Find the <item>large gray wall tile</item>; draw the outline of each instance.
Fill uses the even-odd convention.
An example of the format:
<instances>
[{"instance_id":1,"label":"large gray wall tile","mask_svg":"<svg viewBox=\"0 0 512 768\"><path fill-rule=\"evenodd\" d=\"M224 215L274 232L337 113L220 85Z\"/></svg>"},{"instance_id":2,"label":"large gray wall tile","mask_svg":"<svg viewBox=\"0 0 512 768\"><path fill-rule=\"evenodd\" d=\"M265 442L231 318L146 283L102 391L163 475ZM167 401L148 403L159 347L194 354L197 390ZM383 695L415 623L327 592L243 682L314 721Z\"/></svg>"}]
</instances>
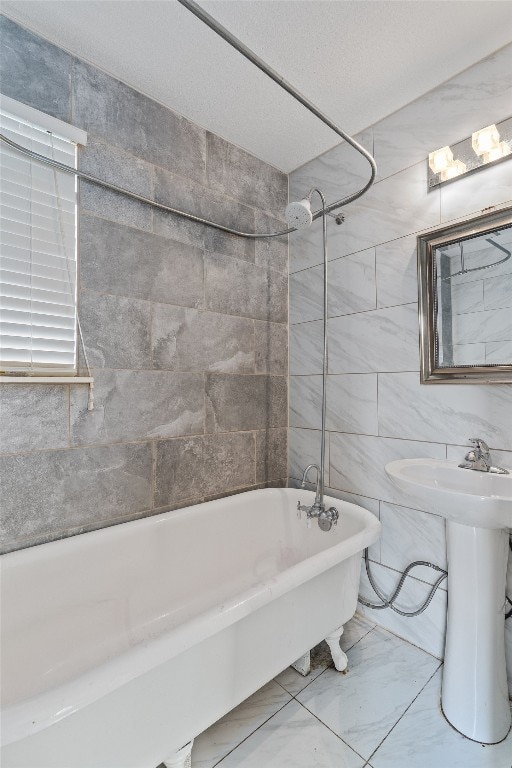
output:
<instances>
[{"instance_id":1,"label":"large gray wall tile","mask_svg":"<svg viewBox=\"0 0 512 768\"><path fill-rule=\"evenodd\" d=\"M157 446L155 503L161 505L174 504L187 499L216 494L255 484L255 445L253 433L238 433L181 438L159 442Z\"/></svg>"},{"instance_id":2,"label":"large gray wall tile","mask_svg":"<svg viewBox=\"0 0 512 768\"><path fill-rule=\"evenodd\" d=\"M23 470L8 469L9 515L6 548L15 549L223 495L272 483L286 484L287 369L288 365L287 236L265 241L240 237L173 215L86 181L80 183L79 307L86 348L95 379L95 410L87 411L88 387L21 385L0 390L4 397L2 449L14 452L31 451L31 463L18 453ZM208 173L206 131L106 74L74 58L3 18L1 61L3 92L88 130L88 145L79 149L80 169L125 189L249 233L285 229L282 217L287 200L287 176L221 139L210 135ZM205 373L221 425L217 425L210 409L211 434L205 436ZM30 487L20 509L14 509L14 485L22 480L24 470L30 474ZM144 454L147 465L139 472L129 451ZM239 414L230 420L230 396L239 402ZM206 283L208 305L205 301L205 251L212 267ZM79 371L85 375L84 354L79 349ZM126 446L151 440L152 445Z\"/></svg>"},{"instance_id":3,"label":"large gray wall tile","mask_svg":"<svg viewBox=\"0 0 512 768\"><path fill-rule=\"evenodd\" d=\"M104 140L99 139L93 136L88 136L87 146L80 146L78 156L80 170L113 184L145 197L152 198L154 190L154 183L155 169L152 164ZM83 207L83 198L79 201Z\"/></svg>"},{"instance_id":4,"label":"large gray wall tile","mask_svg":"<svg viewBox=\"0 0 512 768\"><path fill-rule=\"evenodd\" d=\"M104 188L86 180L80 180L80 188L81 210L86 213L91 213L115 222L149 232L153 230L153 211L149 206L131 199L124 195Z\"/></svg>"},{"instance_id":5,"label":"large gray wall tile","mask_svg":"<svg viewBox=\"0 0 512 768\"><path fill-rule=\"evenodd\" d=\"M155 200L183 211L240 231L255 232L255 213L253 209L220 194L215 190L210 190L191 180L155 167ZM226 233L211 227L194 224L162 211L154 210L155 231L168 237L173 237L195 245L199 244L208 250L254 262L255 258L255 241Z\"/></svg>"},{"instance_id":6,"label":"large gray wall tile","mask_svg":"<svg viewBox=\"0 0 512 768\"><path fill-rule=\"evenodd\" d=\"M277 271L256 266L237 259L232 259L223 255L207 253L205 259L205 283L206 307L212 311L251 317L257 319L285 323L287 319L287 291L288 283L286 275Z\"/></svg>"},{"instance_id":7,"label":"large gray wall tile","mask_svg":"<svg viewBox=\"0 0 512 768\"><path fill-rule=\"evenodd\" d=\"M95 410L87 411L87 391L83 386L74 385L71 392L71 429L72 441L75 445L113 442L147 438L159 438L198 434L204 432L204 387L202 374L180 373L161 371L121 371L95 370Z\"/></svg>"},{"instance_id":8,"label":"large gray wall tile","mask_svg":"<svg viewBox=\"0 0 512 768\"><path fill-rule=\"evenodd\" d=\"M82 61L76 61L73 73L73 123L95 136L130 152L150 162L186 176L201 181L205 179L205 159L206 147L204 130L177 114L101 71Z\"/></svg>"},{"instance_id":9,"label":"large gray wall tile","mask_svg":"<svg viewBox=\"0 0 512 768\"><path fill-rule=\"evenodd\" d=\"M88 146L79 148L79 166L81 170L130 191L150 199L153 199L153 166L143 160L92 137L88 137ZM150 206L86 181L80 181L80 206L82 211L87 211L120 223L151 231L153 223L153 210Z\"/></svg>"},{"instance_id":10,"label":"large gray wall tile","mask_svg":"<svg viewBox=\"0 0 512 768\"><path fill-rule=\"evenodd\" d=\"M206 374L206 432L218 432L250 430L287 426L287 385L285 377Z\"/></svg>"},{"instance_id":11,"label":"large gray wall tile","mask_svg":"<svg viewBox=\"0 0 512 768\"><path fill-rule=\"evenodd\" d=\"M151 329L151 310L149 302L135 299L83 291L79 300L79 316L88 360L91 367L133 369L151 367L150 341Z\"/></svg>"},{"instance_id":12,"label":"large gray wall tile","mask_svg":"<svg viewBox=\"0 0 512 768\"><path fill-rule=\"evenodd\" d=\"M152 350L154 367L162 369L189 371L215 371L227 373L254 373L254 330L253 321L249 319L156 303L153 307L152 330Z\"/></svg>"},{"instance_id":13,"label":"large gray wall tile","mask_svg":"<svg viewBox=\"0 0 512 768\"><path fill-rule=\"evenodd\" d=\"M2 478L2 508L1 529L6 545L12 548L18 540L35 541L49 534L124 516L152 506L152 491L151 486L152 464L151 450L149 444L130 444L73 450L36 452L0 458L0 470Z\"/></svg>"},{"instance_id":14,"label":"large gray wall tile","mask_svg":"<svg viewBox=\"0 0 512 768\"><path fill-rule=\"evenodd\" d=\"M281 429L272 429L256 432L256 482L265 482L271 480L278 480L287 476L287 430L283 428Z\"/></svg>"},{"instance_id":15,"label":"large gray wall tile","mask_svg":"<svg viewBox=\"0 0 512 768\"><path fill-rule=\"evenodd\" d=\"M267 323L258 321L254 321L255 345L255 372L260 374L267 373L275 375L286 375L288 371L288 326L280 323Z\"/></svg>"},{"instance_id":16,"label":"large gray wall tile","mask_svg":"<svg viewBox=\"0 0 512 768\"><path fill-rule=\"evenodd\" d=\"M162 237L84 214L80 223L80 271L81 285L83 289L188 306L201 306L203 302L203 254L200 249Z\"/></svg>"},{"instance_id":17,"label":"large gray wall tile","mask_svg":"<svg viewBox=\"0 0 512 768\"><path fill-rule=\"evenodd\" d=\"M153 231L158 234L164 237L198 247L204 248L206 226L186 219L177 215L162 211L155 208L152 212L153 222Z\"/></svg>"},{"instance_id":18,"label":"large gray wall tile","mask_svg":"<svg viewBox=\"0 0 512 768\"><path fill-rule=\"evenodd\" d=\"M218 494L227 490L245 487L255 483L255 448L254 435L250 433L231 433L233 434L208 435L204 436L204 461L205 495Z\"/></svg>"},{"instance_id":19,"label":"large gray wall tile","mask_svg":"<svg viewBox=\"0 0 512 768\"><path fill-rule=\"evenodd\" d=\"M204 493L204 442L202 436L159 441L157 445L155 483L155 506L161 506L175 504L188 499L202 497Z\"/></svg>"},{"instance_id":20,"label":"large gray wall tile","mask_svg":"<svg viewBox=\"0 0 512 768\"><path fill-rule=\"evenodd\" d=\"M69 425L68 414L69 408L68 389L67 385L15 384L0 384L0 452L16 452L65 447L69 444Z\"/></svg>"},{"instance_id":21,"label":"large gray wall tile","mask_svg":"<svg viewBox=\"0 0 512 768\"><path fill-rule=\"evenodd\" d=\"M285 174L216 135L208 132L207 137L207 177L209 186L250 205L278 216L282 213L287 204L288 196L288 180Z\"/></svg>"},{"instance_id":22,"label":"large gray wall tile","mask_svg":"<svg viewBox=\"0 0 512 768\"><path fill-rule=\"evenodd\" d=\"M65 121L70 122L70 106L72 57L61 49L25 29L4 16L0 14L0 74L1 90L3 94Z\"/></svg>"},{"instance_id":23,"label":"large gray wall tile","mask_svg":"<svg viewBox=\"0 0 512 768\"><path fill-rule=\"evenodd\" d=\"M288 272L288 235L282 236L255 240L255 263L260 266L267 267L286 273ZM255 231L259 233L283 231L287 229L286 223L279 219L257 210L255 210Z\"/></svg>"}]
</instances>

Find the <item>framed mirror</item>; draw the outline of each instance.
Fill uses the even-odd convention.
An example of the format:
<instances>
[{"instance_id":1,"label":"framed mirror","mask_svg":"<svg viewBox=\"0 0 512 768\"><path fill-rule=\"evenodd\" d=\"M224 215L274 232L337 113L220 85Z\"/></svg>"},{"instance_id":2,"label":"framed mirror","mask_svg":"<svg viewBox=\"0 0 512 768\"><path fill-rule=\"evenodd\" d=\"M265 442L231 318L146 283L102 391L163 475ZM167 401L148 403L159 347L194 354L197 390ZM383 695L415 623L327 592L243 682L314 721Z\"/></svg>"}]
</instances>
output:
<instances>
[{"instance_id":1,"label":"framed mirror","mask_svg":"<svg viewBox=\"0 0 512 768\"><path fill-rule=\"evenodd\" d=\"M418 262L421 383L512 383L512 207L488 213L464 222L432 230L417 237Z\"/></svg>"}]
</instances>

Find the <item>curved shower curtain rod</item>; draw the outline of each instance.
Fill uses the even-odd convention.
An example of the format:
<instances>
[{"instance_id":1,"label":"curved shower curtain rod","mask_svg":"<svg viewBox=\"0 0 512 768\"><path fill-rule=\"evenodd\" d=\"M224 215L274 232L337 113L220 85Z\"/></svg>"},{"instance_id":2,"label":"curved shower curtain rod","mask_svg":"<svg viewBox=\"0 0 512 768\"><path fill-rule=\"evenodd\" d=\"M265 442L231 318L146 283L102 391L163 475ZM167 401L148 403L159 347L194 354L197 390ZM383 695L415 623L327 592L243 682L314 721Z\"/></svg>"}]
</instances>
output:
<instances>
[{"instance_id":1,"label":"curved shower curtain rod","mask_svg":"<svg viewBox=\"0 0 512 768\"><path fill-rule=\"evenodd\" d=\"M270 78L356 150L369 162L371 169L370 179L360 190L344 198L329 204L323 209L319 209L312 214L314 220L361 197L373 184L376 174L376 164L372 155L354 139L340 128L303 96L289 83L205 11L194 0L177 0L186 8L262 71ZM197 223L207 225L227 233L251 239L278 237L296 231L295 227L268 233L247 233L235 229L155 201L126 189L110 183L82 171L41 155L18 144L0 133L0 140L17 151L61 171L74 175L79 178L121 194L169 213L172 213Z\"/></svg>"}]
</instances>

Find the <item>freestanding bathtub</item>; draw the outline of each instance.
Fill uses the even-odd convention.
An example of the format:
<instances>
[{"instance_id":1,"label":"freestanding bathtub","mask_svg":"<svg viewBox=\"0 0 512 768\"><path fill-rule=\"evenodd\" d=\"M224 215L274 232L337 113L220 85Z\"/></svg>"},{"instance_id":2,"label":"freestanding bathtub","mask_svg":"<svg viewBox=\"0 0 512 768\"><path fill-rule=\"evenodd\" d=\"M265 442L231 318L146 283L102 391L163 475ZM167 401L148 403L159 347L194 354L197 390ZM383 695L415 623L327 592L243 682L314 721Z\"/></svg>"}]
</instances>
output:
<instances>
[{"instance_id":1,"label":"freestanding bathtub","mask_svg":"<svg viewBox=\"0 0 512 768\"><path fill-rule=\"evenodd\" d=\"M370 512L349 503L327 498L340 512L339 524L328 534L296 515L297 500L310 503L311 492L284 489L254 491L7 554L2 557L2 768L154 768L355 614L362 550L380 537L380 523Z\"/></svg>"}]
</instances>

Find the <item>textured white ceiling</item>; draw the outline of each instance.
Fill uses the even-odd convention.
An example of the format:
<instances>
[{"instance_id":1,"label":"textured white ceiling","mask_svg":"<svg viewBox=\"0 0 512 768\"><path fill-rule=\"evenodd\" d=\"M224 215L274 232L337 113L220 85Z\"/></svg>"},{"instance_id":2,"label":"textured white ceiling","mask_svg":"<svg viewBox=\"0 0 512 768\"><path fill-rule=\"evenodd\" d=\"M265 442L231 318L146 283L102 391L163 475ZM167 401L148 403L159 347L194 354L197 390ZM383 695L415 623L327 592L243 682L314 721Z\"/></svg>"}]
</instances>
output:
<instances>
[{"instance_id":1,"label":"textured white ceiling","mask_svg":"<svg viewBox=\"0 0 512 768\"><path fill-rule=\"evenodd\" d=\"M502 0L201 0L201 5L346 130L355 133L378 121L512 40L512 1ZM74 54L94 64L201 125L287 172L339 143L337 137L258 70L174 0L2 0L2 12Z\"/></svg>"}]
</instances>

